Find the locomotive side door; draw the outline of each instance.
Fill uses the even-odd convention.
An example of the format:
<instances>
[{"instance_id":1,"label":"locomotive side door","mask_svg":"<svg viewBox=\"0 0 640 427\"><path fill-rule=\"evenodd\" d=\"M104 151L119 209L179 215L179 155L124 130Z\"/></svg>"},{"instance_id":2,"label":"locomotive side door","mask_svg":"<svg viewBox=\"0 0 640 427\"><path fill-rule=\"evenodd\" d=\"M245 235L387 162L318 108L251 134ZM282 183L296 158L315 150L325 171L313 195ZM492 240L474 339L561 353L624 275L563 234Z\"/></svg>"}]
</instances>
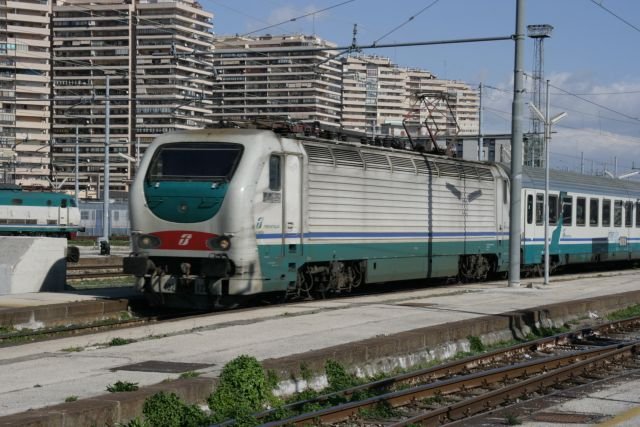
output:
<instances>
[{"instance_id":1,"label":"locomotive side door","mask_svg":"<svg viewBox=\"0 0 640 427\"><path fill-rule=\"evenodd\" d=\"M283 187L282 208L282 256L302 255L303 224L303 215L302 211L303 189L302 181L303 177L303 160L301 155L297 153L284 153L283 157L282 183Z\"/></svg>"}]
</instances>

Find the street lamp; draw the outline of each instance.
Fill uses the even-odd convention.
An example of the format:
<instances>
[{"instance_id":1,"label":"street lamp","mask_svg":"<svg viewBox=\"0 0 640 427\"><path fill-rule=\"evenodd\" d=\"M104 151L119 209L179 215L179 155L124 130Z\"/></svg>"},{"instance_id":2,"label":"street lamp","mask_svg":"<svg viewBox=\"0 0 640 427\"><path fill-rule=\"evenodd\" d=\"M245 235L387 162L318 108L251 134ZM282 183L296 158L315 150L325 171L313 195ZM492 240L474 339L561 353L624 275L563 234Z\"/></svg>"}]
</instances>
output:
<instances>
[{"instance_id":1,"label":"street lamp","mask_svg":"<svg viewBox=\"0 0 640 427\"><path fill-rule=\"evenodd\" d=\"M545 183L544 216L544 284L549 285L549 240L548 236L549 232L549 209L548 205L549 195L549 146L551 138L551 126L567 116L566 112L560 113L549 119L549 79L546 82L546 110L544 116L534 104L528 104L531 110L544 125L545 159Z\"/></svg>"}]
</instances>

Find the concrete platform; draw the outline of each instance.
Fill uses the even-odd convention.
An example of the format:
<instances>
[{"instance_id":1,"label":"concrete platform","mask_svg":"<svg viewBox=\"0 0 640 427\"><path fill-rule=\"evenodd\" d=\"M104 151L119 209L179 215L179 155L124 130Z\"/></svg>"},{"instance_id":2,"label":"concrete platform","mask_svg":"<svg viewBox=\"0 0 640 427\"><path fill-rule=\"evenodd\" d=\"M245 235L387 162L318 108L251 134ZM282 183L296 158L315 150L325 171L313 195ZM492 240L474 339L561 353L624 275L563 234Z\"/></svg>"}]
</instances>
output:
<instances>
[{"instance_id":1,"label":"concrete platform","mask_svg":"<svg viewBox=\"0 0 640 427\"><path fill-rule=\"evenodd\" d=\"M532 287L508 288L504 282L431 288L406 292L300 303L249 310L232 311L136 328L5 348L0 353L0 425L49 425L72 426L94 423L101 425L127 419L138 414L150 388L174 391L191 401L203 400L213 389L216 377L226 362L241 354L251 355L263 361L263 365L278 372L283 379L295 377L302 362L318 372L327 358L337 360L348 366L359 366L361 372L371 372L409 365L431 358L445 357L469 348L467 337L476 336L489 343L526 333L529 329L563 323L572 319L602 317L609 311L640 303L640 271L613 274L601 273L588 278L577 276L554 281L546 288L533 281ZM152 361L203 364L201 378L166 382L162 380L178 378L179 373L127 370L129 365ZM105 387L120 380L138 383L143 389L133 393L104 394ZM112 348L105 344L116 337L137 341L127 345ZM67 396L78 396L82 400L62 404ZM301 382L290 382L289 387L299 387Z\"/></svg>"},{"instance_id":2,"label":"concrete platform","mask_svg":"<svg viewBox=\"0 0 640 427\"><path fill-rule=\"evenodd\" d=\"M113 288L111 289L100 289L72 292L40 292L6 295L0 296L0 327L12 327L18 329L28 328L33 329L78 323L90 320L111 318L128 309L130 296L137 297L137 293L131 288Z\"/></svg>"}]
</instances>

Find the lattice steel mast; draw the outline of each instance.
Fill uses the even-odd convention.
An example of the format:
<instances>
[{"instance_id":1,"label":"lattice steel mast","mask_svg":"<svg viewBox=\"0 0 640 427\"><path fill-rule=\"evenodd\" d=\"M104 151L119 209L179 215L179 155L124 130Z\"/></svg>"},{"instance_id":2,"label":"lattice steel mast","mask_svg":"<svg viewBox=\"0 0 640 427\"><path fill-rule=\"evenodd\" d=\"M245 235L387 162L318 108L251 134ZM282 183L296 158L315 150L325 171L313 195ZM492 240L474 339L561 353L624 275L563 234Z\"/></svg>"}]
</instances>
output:
<instances>
[{"instance_id":1,"label":"lattice steel mast","mask_svg":"<svg viewBox=\"0 0 640 427\"><path fill-rule=\"evenodd\" d=\"M553 30L552 25L543 24L541 25L531 25L527 26L528 36L534 40L533 82L533 86L532 103L541 110L546 103L544 89L544 39L550 37ZM544 125L539 118L532 114L531 117L531 133L525 146L524 159L524 164L528 166L537 167L544 167L544 139L543 137Z\"/></svg>"}]
</instances>

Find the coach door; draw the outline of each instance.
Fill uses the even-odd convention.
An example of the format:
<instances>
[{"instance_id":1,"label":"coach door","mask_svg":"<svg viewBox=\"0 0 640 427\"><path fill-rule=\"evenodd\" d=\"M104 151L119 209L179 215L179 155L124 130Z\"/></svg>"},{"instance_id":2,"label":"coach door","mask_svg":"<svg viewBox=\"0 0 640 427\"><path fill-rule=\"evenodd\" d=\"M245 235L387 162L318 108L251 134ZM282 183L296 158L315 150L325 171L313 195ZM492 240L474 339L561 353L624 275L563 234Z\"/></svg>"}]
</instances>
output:
<instances>
[{"instance_id":1,"label":"coach door","mask_svg":"<svg viewBox=\"0 0 640 427\"><path fill-rule=\"evenodd\" d=\"M282 157L284 161L283 169L282 214L282 256L302 255L303 220L302 211L303 189L302 181L303 173L303 169L302 155L295 153L285 153Z\"/></svg>"}]
</instances>

